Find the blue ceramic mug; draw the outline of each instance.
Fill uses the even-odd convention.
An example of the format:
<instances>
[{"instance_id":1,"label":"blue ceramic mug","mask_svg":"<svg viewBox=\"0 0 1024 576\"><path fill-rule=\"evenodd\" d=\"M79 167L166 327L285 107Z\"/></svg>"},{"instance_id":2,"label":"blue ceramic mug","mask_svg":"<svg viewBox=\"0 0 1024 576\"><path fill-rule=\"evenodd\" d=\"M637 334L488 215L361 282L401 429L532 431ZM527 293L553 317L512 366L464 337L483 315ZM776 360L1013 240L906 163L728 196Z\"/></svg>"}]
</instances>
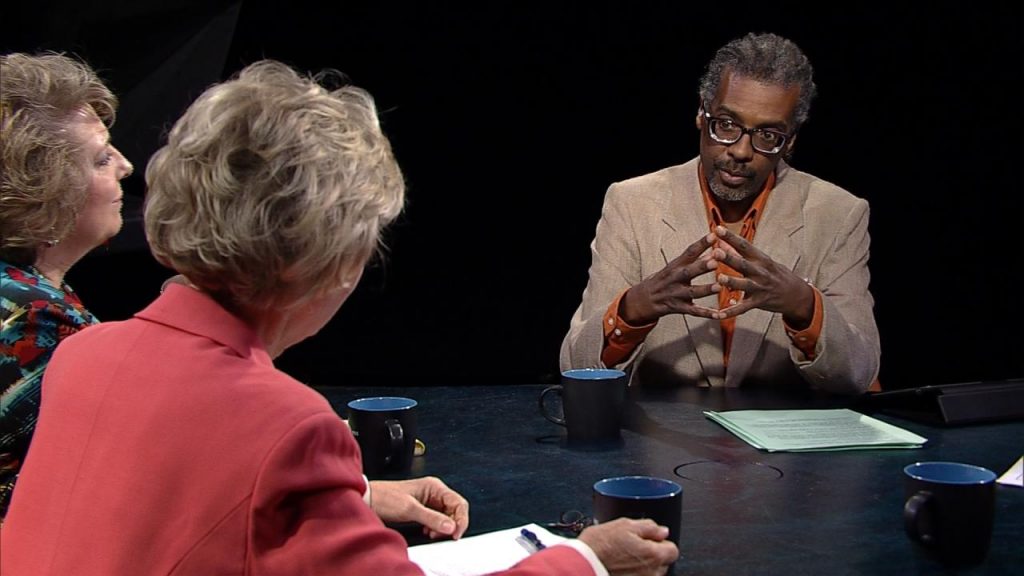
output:
<instances>
[{"instance_id":1,"label":"blue ceramic mug","mask_svg":"<svg viewBox=\"0 0 1024 576\"><path fill-rule=\"evenodd\" d=\"M567 428L567 444L578 446L613 444L619 441L628 381L624 371L612 369L585 368L564 371L561 375L561 384L545 388L539 398L539 407L541 415L551 422ZM560 415L545 400L553 394L561 396L562 410Z\"/></svg>"},{"instance_id":2,"label":"blue ceramic mug","mask_svg":"<svg viewBox=\"0 0 1024 576\"><path fill-rule=\"evenodd\" d=\"M354 400L348 403L349 415L349 425L360 447L363 465L363 472L369 477L404 477L410 474L414 455L417 431L416 400L403 397L369 397Z\"/></svg>"},{"instance_id":3,"label":"blue ceramic mug","mask_svg":"<svg viewBox=\"0 0 1024 576\"><path fill-rule=\"evenodd\" d=\"M621 517L638 519L647 518L654 520L657 524L669 527L669 537L678 547L681 527L682 487L674 481L650 476L623 476L603 479L593 485L593 496L594 518L598 523L605 522Z\"/></svg>"},{"instance_id":4,"label":"blue ceramic mug","mask_svg":"<svg viewBox=\"0 0 1024 576\"><path fill-rule=\"evenodd\" d=\"M932 557L945 565L962 566L977 564L985 558L990 544L995 506L995 473L985 468L957 462L918 462L904 467L905 482L904 527L908 536Z\"/></svg>"}]
</instances>

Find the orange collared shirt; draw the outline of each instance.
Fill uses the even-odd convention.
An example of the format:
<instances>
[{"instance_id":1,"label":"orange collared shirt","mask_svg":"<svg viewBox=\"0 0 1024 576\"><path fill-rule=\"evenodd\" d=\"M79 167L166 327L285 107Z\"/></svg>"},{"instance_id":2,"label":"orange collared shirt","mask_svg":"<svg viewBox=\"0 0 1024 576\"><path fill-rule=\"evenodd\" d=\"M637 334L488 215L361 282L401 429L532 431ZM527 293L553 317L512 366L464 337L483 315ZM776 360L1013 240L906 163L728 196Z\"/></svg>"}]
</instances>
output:
<instances>
[{"instance_id":1,"label":"orange collared shirt","mask_svg":"<svg viewBox=\"0 0 1024 576\"><path fill-rule=\"evenodd\" d=\"M739 236L752 243L760 217L775 182L775 175L773 171L766 180L755 200L747 212L739 222L740 227ZM723 219L710 194L702 165L698 164L698 178L704 202L711 231L717 226L730 226ZM720 320L721 324L723 340L723 365L728 366L729 355L735 328L736 316ZM743 298L743 291L729 288L724 288L719 294L719 308L722 309L735 304ZM739 277L740 273L721 262L716 272L733 277Z\"/></svg>"},{"instance_id":2,"label":"orange collared shirt","mask_svg":"<svg viewBox=\"0 0 1024 576\"><path fill-rule=\"evenodd\" d=\"M641 326L630 326L618 316L619 305L626 289L610 305L603 318L605 344L601 357L605 366L613 366L625 360L655 326L657 322ZM814 287L814 315L811 323L806 329L797 331L785 326L787 334L796 346L810 359L814 359L814 351L822 325L823 307L820 293ZM752 243L760 217L775 183L774 171L769 176L751 207L740 221L740 236ZM698 165L698 179L707 213L707 218L711 232L718 225L726 225L708 190L702 165ZM734 332L736 317L721 320L723 339L723 363L727 367ZM742 299L742 291L727 288L719 292L719 309L730 306ZM723 263L717 269L719 273L737 277L739 273Z\"/></svg>"}]
</instances>

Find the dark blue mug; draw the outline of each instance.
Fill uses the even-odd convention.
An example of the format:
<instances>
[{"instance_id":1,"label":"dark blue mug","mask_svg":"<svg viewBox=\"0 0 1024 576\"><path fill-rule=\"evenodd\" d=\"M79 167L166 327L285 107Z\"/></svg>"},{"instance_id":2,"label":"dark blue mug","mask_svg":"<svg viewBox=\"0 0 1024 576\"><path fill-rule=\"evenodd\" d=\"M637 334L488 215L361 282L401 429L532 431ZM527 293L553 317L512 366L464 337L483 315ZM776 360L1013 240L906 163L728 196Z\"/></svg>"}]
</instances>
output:
<instances>
[{"instance_id":1,"label":"dark blue mug","mask_svg":"<svg viewBox=\"0 0 1024 576\"><path fill-rule=\"evenodd\" d=\"M539 398L539 407L541 415L551 422L567 428L567 444L574 446L594 446L613 445L619 442L628 381L624 371L612 369L585 368L564 371L561 375L561 384L545 388ZM552 394L561 395L561 414L557 413L545 400Z\"/></svg>"},{"instance_id":2,"label":"dark blue mug","mask_svg":"<svg viewBox=\"0 0 1024 576\"><path fill-rule=\"evenodd\" d=\"M649 476L624 476L603 479L593 484L593 498L594 518L598 523L605 522L621 517L638 519L649 518L658 524L669 528L669 538L678 546L680 541L682 498L683 488L675 481Z\"/></svg>"},{"instance_id":3,"label":"dark blue mug","mask_svg":"<svg viewBox=\"0 0 1024 576\"><path fill-rule=\"evenodd\" d=\"M349 414L348 423L359 445L362 457L363 471L369 478L382 477L404 477L410 475L414 453L417 434L416 401L410 398L400 397L371 397L357 399L348 403Z\"/></svg>"},{"instance_id":4,"label":"dark blue mug","mask_svg":"<svg viewBox=\"0 0 1024 576\"><path fill-rule=\"evenodd\" d=\"M907 535L929 555L943 564L954 566L965 566L979 563L985 558L990 544L995 508L995 473L985 468L956 462L918 462L904 467L905 483L904 525Z\"/></svg>"}]
</instances>

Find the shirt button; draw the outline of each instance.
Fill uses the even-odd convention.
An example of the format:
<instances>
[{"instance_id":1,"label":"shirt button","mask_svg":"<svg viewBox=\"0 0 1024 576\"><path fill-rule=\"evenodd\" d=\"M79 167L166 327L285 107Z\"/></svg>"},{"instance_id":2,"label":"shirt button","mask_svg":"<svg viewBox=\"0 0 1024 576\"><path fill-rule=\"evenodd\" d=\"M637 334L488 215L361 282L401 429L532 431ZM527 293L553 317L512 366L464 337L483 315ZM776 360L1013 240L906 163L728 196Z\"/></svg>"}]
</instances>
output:
<instances>
[{"instance_id":1,"label":"shirt button","mask_svg":"<svg viewBox=\"0 0 1024 576\"><path fill-rule=\"evenodd\" d=\"M737 304L737 300L734 298L730 298L729 300L729 304L732 305L733 305Z\"/></svg>"},{"instance_id":2,"label":"shirt button","mask_svg":"<svg viewBox=\"0 0 1024 576\"><path fill-rule=\"evenodd\" d=\"M620 336L622 335L622 331L620 329L616 328L613 332L615 336Z\"/></svg>"},{"instance_id":3,"label":"shirt button","mask_svg":"<svg viewBox=\"0 0 1024 576\"><path fill-rule=\"evenodd\" d=\"M610 325L610 326L614 324L614 320L611 318L610 317L607 321L608 325Z\"/></svg>"},{"instance_id":4,"label":"shirt button","mask_svg":"<svg viewBox=\"0 0 1024 576\"><path fill-rule=\"evenodd\" d=\"M799 335L798 340L802 341L806 341L808 339L804 336L800 336Z\"/></svg>"}]
</instances>

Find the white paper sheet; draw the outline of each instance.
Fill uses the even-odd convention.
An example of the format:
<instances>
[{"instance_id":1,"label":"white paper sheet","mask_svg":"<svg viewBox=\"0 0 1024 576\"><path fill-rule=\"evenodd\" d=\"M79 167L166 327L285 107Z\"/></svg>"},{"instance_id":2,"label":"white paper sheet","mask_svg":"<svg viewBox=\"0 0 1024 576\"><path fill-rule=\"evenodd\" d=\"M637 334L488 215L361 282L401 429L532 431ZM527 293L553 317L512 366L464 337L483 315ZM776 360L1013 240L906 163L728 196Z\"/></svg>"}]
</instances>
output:
<instances>
[{"instance_id":1,"label":"white paper sheet","mask_svg":"<svg viewBox=\"0 0 1024 576\"><path fill-rule=\"evenodd\" d=\"M1024 487L1024 456L1022 456L1001 476L997 480L998 483L1011 486Z\"/></svg>"},{"instance_id":2,"label":"white paper sheet","mask_svg":"<svg viewBox=\"0 0 1024 576\"><path fill-rule=\"evenodd\" d=\"M523 528L530 530L547 546L566 541L564 537L558 536L535 524L521 526L463 538L457 541L445 541L409 547L409 559L415 563L429 576L480 576L507 569L529 556L532 552L521 540L520 535Z\"/></svg>"}]
</instances>

